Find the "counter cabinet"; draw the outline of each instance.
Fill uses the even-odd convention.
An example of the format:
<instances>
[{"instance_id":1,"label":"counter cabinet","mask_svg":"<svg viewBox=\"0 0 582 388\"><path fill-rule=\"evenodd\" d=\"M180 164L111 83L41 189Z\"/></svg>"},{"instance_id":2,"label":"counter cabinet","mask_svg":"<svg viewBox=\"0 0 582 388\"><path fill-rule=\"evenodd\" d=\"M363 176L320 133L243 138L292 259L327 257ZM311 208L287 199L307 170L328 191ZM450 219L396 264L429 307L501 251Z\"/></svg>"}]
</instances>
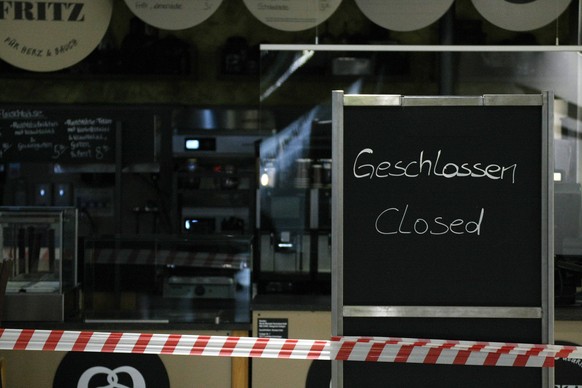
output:
<instances>
[{"instance_id":1,"label":"counter cabinet","mask_svg":"<svg viewBox=\"0 0 582 388\"><path fill-rule=\"evenodd\" d=\"M15 351L1 350L0 357L4 363L4 369L7 387L23 387L52 388L78 385L62 384L65 379L77 379L86 371L96 366L104 366L113 371L122 366L135 368L146 382L146 386L154 386L158 388L188 387L249 388L248 359L244 358L194 356L183 355L127 354L117 353L113 354L88 352L78 353L55 351ZM190 329L181 324L174 325L151 323L110 323L88 324L63 323L58 325L58 329L110 332L149 332L163 334L224 336L245 336L249 333L247 325L187 325ZM91 384L102 383L98 386L106 386L105 378L107 374L102 373L91 376ZM46 324L18 323L18 327L45 329L56 327ZM123 384L124 373L118 372L119 383ZM124 384L129 387L138 385Z\"/></svg>"},{"instance_id":2,"label":"counter cabinet","mask_svg":"<svg viewBox=\"0 0 582 388\"><path fill-rule=\"evenodd\" d=\"M94 238L85 240L83 289L84 293L84 322L127 321L168 323L245 324L250 323L251 272L250 259L252 252L251 239L243 236L185 236L164 238L158 236L150 238L145 237L117 238Z\"/></svg>"}]
</instances>

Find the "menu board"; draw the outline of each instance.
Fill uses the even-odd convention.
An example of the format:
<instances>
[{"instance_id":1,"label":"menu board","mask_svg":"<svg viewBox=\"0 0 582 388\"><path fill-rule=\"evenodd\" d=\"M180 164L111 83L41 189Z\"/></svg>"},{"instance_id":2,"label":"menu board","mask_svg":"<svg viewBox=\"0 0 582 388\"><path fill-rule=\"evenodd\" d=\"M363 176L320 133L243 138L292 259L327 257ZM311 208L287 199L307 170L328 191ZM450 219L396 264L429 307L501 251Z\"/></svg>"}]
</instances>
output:
<instances>
[{"instance_id":1,"label":"menu board","mask_svg":"<svg viewBox=\"0 0 582 388\"><path fill-rule=\"evenodd\" d=\"M260 21L270 27L284 31L303 31L317 26L328 19L337 9L341 3L341 0L297 0L293 1L283 0L271 0L267 2L260 0L244 0L244 2L250 12Z\"/></svg>"},{"instance_id":2,"label":"menu board","mask_svg":"<svg viewBox=\"0 0 582 388\"><path fill-rule=\"evenodd\" d=\"M334 92L334 177L333 252L338 264L333 276L335 335L394 337L484 341L546 343L550 337L551 318L548 311L553 289L549 291L551 241L549 196L550 188L551 133L549 129L548 94L462 97L374 96L344 95ZM542 386L542 370L532 368L471 368L460 370L431 366L358 363L343 363L344 386L374 386L383 379L397 386L422 387L429 385L436 387L464 386L483 387L518 385L531 387Z\"/></svg>"},{"instance_id":3,"label":"menu board","mask_svg":"<svg viewBox=\"0 0 582 388\"><path fill-rule=\"evenodd\" d=\"M111 163L115 161L115 120L104 111L79 108L69 106L55 107L20 106L4 107L0 106L0 162L44 162L77 163Z\"/></svg>"},{"instance_id":4,"label":"menu board","mask_svg":"<svg viewBox=\"0 0 582 388\"><path fill-rule=\"evenodd\" d=\"M223 1L221 0L142 0L138 1L132 0L125 0L126 4L135 15L148 24L161 29L172 30L181 30L193 27L203 22L215 13Z\"/></svg>"}]
</instances>

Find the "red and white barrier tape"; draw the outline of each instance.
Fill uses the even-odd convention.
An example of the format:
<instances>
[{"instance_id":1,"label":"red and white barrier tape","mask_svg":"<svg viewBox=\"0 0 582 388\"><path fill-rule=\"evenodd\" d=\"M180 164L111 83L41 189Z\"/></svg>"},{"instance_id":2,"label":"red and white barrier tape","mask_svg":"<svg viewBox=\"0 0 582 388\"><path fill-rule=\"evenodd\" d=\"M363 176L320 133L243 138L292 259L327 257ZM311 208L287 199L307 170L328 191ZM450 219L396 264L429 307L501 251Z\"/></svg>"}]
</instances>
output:
<instances>
[{"instance_id":1,"label":"red and white barrier tape","mask_svg":"<svg viewBox=\"0 0 582 388\"><path fill-rule=\"evenodd\" d=\"M582 358L582 347L569 346L525 344L513 343L437 340L401 338L357 337L333 337L332 343L342 344L338 347L332 347L331 359L351 361L394 362L433 364L471 365L488 366L553 367L556 358Z\"/></svg>"},{"instance_id":2,"label":"red and white barrier tape","mask_svg":"<svg viewBox=\"0 0 582 388\"><path fill-rule=\"evenodd\" d=\"M185 355L298 359L415 363L432 364L496 366L533 367L553 367L555 358L582 358L582 347L554 345L442 340L374 337L334 337L330 340L315 340L193 335L75 331L18 329L0 329L0 350L72 351L89 352Z\"/></svg>"},{"instance_id":3,"label":"red and white barrier tape","mask_svg":"<svg viewBox=\"0 0 582 388\"><path fill-rule=\"evenodd\" d=\"M131 353L185 355L241 357L279 358L298 359L314 359L329 360L329 341L264 338L220 336L164 334L136 333L121 333L45 330L13 329L0 329L0 349L5 350L71 351L88 352Z\"/></svg>"}]
</instances>

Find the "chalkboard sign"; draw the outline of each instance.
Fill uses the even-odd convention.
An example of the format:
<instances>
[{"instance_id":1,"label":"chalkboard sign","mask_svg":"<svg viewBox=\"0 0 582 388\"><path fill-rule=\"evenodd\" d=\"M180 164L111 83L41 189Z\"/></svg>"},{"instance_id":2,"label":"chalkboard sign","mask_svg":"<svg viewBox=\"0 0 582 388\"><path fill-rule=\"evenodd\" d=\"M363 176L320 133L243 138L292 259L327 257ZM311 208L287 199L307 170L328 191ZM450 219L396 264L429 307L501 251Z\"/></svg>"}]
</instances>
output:
<instances>
[{"instance_id":1,"label":"chalkboard sign","mask_svg":"<svg viewBox=\"0 0 582 388\"><path fill-rule=\"evenodd\" d=\"M172 106L159 105L117 104L113 105L103 104L3 104L0 108L0 163L21 162L32 162L55 163L71 165L86 164L116 164L116 153L121 150L122 166L159 162L161 127L169 124Z\"/></svg>"},{"instance_id":2,"label":"chalkboard sign","mask_svg":"<svg viewBox=\"0 0 582 388\"><path fill-rule=\"evenodd\" d=\"M551 290L547 287L551 274L550 186L551 134L549 130L551 97L548 93L536 95L504 95L469 97L434 97L349 95L334 91L333 109L334 211L333 256L337 261L333 278L334 335L409 337L546 343L551 337ZM334 379L336 386L377 386L377 381L406 381L406 387L425 387L427 377L434 387L467 386L509 386L507 376L524 386L542 386L548 382L540 370L519 370L471 373L418 366L412 368L395 365L348 365ZM447 378L448 373L457 373L456 377Z\"/></svg>"},{"instance_id":3,"label":"chalkboard sign","mask_svg":"<svg viewBox=\"0 0 582 388\"><path fill-rule=\"evenodd\" d=\"M0 107L0 161L7 162L17 162L21 161L40 162L82 163L93 162L114 162L115 152L115 120L102 111L93 111L85 109L76 109L70 106L56 107L41 107L27 106L25 107Z\"/></svg>"}]
</instances>

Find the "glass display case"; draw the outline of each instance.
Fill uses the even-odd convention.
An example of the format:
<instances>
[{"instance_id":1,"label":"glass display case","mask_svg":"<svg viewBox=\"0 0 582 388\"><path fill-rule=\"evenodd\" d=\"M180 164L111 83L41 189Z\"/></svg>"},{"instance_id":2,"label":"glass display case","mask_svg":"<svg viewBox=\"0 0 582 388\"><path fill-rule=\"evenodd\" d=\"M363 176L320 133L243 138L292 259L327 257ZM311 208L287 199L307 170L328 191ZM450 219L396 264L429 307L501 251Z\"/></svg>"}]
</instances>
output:
<instances>
[{"instance_id":1,"label":"glass display case","mask_svg":"<svg viewBox=\"0 0 582 388\"><path fill-rule=\"evenodd\" d=\"M192 235L171 237L158 236L106 237L90 238L85 241L84 252L84 316L86 322L129 321L171 323L182 322L219 324L224 323L250 323L251 273L252 238L244 235Z\"/></svg>"},{"instance_id":2,"label":"glass display case","mask_svg":"<svg viewBox=\"0 0 582 388\"><path fill-rule=\"evenodd\" d=\"M259 239L254 273L261 293L326 289L326 274L332 261L326 243L331 223L330 209L331 197L328 186L331 181L331 94L333 90L343 90L345 94L432 95L465 96L491 94L522 94L552 91L555 97L553 117L555 181L555 209L556 297L558 302L573 303L582 273L581 183L580 103L582 62L576 46L446 45L289 45L263 44L261 48L261 67L260 96L261 108L275 115L276 133L261 143L260 149L258 202L260 214L257 224ZM362 122L362 131L366 131L366 123Z\"/></svg>"},{"instance_id":3,"label":"glass display case","mask_svg":"<svg viewBox=\"0 0 582 388\"><path fill-rule=\"evenodd\" d=\"M71 208L1 207L0 212L0 243L3 254L3 260L12 260L12 272L7 283L4 305L3 321L60 321L77 316L79 312L77 269L77 209Z\"/></svg>"}]
</instances>

